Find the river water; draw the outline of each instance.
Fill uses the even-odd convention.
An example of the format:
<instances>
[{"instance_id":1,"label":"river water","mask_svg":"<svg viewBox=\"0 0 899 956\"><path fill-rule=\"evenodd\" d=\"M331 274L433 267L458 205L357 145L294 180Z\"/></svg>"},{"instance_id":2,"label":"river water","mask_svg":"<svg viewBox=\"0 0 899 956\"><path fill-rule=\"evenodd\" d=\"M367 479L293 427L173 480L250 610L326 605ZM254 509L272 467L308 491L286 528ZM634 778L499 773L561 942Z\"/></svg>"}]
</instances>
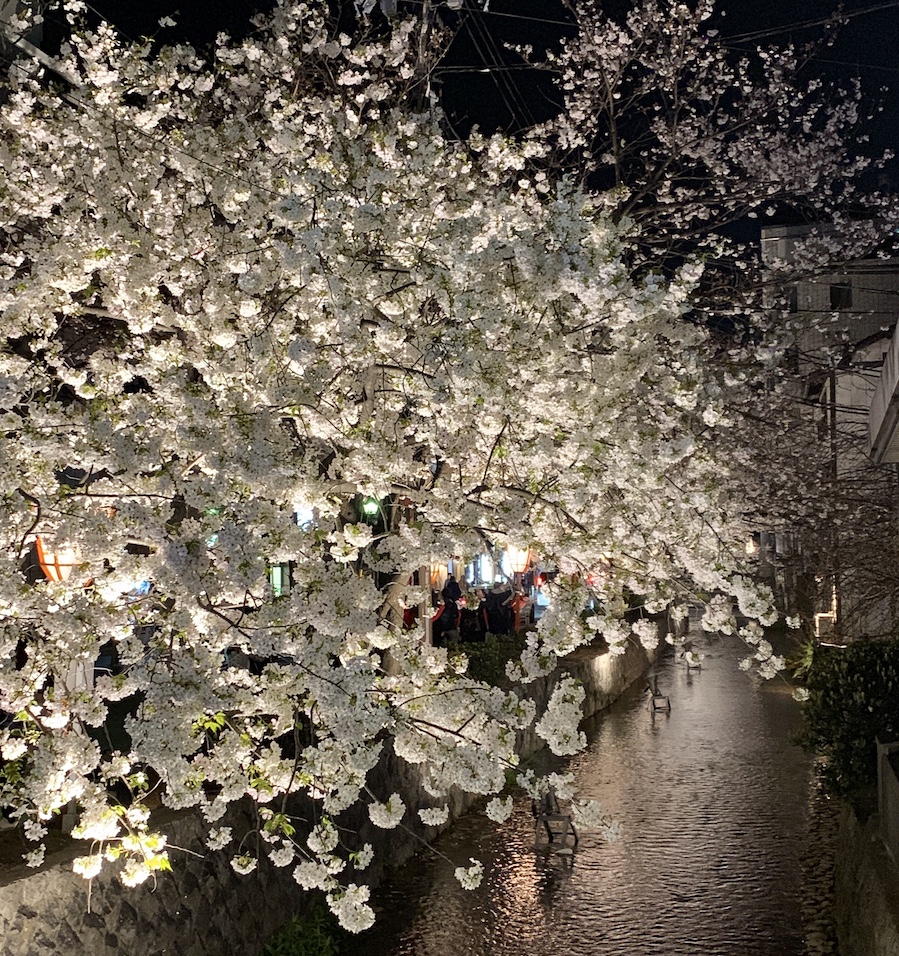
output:
<instances>
[{"instance_id":1,"label":"river water","mask_svg":"<svg viewBox=\"0 0 899 956\"><path fill-rule=\"evenodd\" d=\"M792 741L799 727L798 709L784 681L762 681L739 670L737 663L747 652L736 638L712 637L693 644L705 655L701 670L687 669L683 660L669 653L655 668L660 691L671 696L672 712L652 715L642 681L588 725L588 750L568 762L582 795L597 799L623 825L622 839L610 845L598 833L584 832L572 858L557 855L536 839L529 801L520 799L510 820L497 827L481 813L468 814L434 844L445 858L426 850L372 894L379 920L373 929L355 939L352 956L591 956L800 956L805 953L800 908L801 862L807 833L811 762ZM452 876L455 865L467 865L471 856L485 861L486 875L478 891L464 891Z\"/></svg>"}]
</instances>

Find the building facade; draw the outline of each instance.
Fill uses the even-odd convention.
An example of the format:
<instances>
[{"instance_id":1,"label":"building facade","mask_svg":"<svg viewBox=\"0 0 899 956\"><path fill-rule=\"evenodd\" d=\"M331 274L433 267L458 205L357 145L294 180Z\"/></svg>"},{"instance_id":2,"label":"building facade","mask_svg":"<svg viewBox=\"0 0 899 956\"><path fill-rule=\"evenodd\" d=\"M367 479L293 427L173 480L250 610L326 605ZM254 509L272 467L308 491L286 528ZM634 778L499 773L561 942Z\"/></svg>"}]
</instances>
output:
<instances>
[{"instance_id":1,"label":"building facade","mask_svg":"<svg viewBox=\"0 0 899 956\"><path fill-rule=\"evenodd\" d=\"M809 226L769 228L762 233L762 256L765 263L795 272L770 303L795 330L793 357L795 414L817 463L823 498L819 523L806 523L801 530L785 533L785 553L770 556L774 574L788 586L777 588L788 611L795 598L788 583L802 577L819 638L841 640L894 633L899 621L899 534L896 462L899 458L899 437L894 458L881 454L883 435L872 444L869 423L870 410L884 406L883 420L892 421L890 399L880 398L883 369L889 367L899 305L899 258L872 258L845 263L836 271L824 275L802 274L803 245L815 236ZM899 352L891 366L899 370Z\"/></svg>"}]
</instances>

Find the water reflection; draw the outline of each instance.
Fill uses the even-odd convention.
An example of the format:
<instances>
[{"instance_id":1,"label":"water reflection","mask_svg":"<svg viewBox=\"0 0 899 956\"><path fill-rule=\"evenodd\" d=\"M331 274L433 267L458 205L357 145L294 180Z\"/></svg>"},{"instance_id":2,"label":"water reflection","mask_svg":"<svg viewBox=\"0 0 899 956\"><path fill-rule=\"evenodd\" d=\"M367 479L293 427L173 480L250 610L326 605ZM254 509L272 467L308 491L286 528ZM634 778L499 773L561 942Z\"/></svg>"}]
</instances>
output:
<instances>
[{"instance_id":1,"label":"water reflection","mask_svg":"<svg viewBox=\"0 0 899 956\"><path fill-rule=\"evenodd\" d=\"M657 666L660 691L671 696L672 712L651 715L642 685L634 688L589 726L589 748L569 763L583 795L595 798L624 825L621 841L608 845L597 833L582 833L573 864L537 844L528 801L519 802L511 819L498 828L478 813L464 818L435 845L452 863L424 853L373 894L379 923L356 941L354 953L390 956L553 956L563 951L588 956L798 956L803 952L799 907L800 853L804 834L810 762L791 741L798 727L798 710L782 682L757 682L735 666L744 653L734 638L712 638L704 648L703 670L688 672L682 661L669 657ZM467 864L470 856L484 860L486 873L480 890L463 891L451 874L455 865Z\"/></svg>"}]
</instances>

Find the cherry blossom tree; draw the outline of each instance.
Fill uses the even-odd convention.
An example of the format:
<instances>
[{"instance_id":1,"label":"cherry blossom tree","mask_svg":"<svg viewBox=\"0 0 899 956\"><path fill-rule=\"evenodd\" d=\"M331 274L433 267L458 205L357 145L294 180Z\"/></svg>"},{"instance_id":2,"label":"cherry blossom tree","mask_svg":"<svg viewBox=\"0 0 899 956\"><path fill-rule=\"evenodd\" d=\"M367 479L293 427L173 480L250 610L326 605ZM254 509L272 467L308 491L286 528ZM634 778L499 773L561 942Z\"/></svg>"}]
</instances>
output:
<instances>
[{"instance_id":1,"label":"cherry blossom tree","mask_svg":"<svg viewBox=\"0 0 899 956\"><path fill-rule=\"evenodd\" d=\"M896 601L897 568L890 539L894 508L892 474L865 461L865 434L846 420L832 430L821 418L828 402L808 401L818 378L849 374L858 343L852 338L825 352L808 348L838 316L789 312L787 290L798 281L840 270L840 265L864 257L895 255L896 204L893 196L870 187L890 156L870 156L865 128L877 106L867 101L856 81L828 82L816 68L815 59L836 37L842 22L836 13L819 39L804 45L754 47L727 40L711 0L692 5L643 0L624 17L609 16L595 3L576 4L578 35L547 56L565 103L558 116L534 133L555 142L554 162L577 170L592 187L611 190L614 218L639 224L632 262L662 269L686 255L702 255L705 267L690 318L716 326L719 364L727 384L729 429L717 431L721 456L730 444L732 463L730 494L743 499L746 516L761 530L789 533L795 547L789 563L813 591L821 586L828 594L814 610L830 610L833 582L840 578L856 598L842 602L847 633L861 633L864 607ZM750 219L809 224L805 235L793 237L788 258L761 258L757 244L738 240Z\"/></svg>"},{"instance_id":2,"label":"cherry blossom tree","mask_svg":"<svg viewBox=\"0 0 899 956\"><path fill-rule=\"evenodd\" d=\"M744 303L746 280L734 281L734 273L748 269L753 259L726 228L753 218L776 216L825 226L793 251L792 271L819 271L824 265L869 253L888 235L895 220L894 202L870 187L870 174L891 157L867 155L865 124L879 107L866 99L858 81L828 82L815 67L815 57L834 41L842 21L836 12L819 39L803 45L738 45L722 36L714 0L702 0L692 5L671 0L639 0L625 17L611 16L592 0L573 6L579 32L556 52L550 51L542 65L553 70L564 103L557 116L533 132L553 140L555 162L576 170L593 188L609 190L614 220L629 219L639 225L639 247L648 263L660 264L705 249L707 306L731 309Z\"/></svg>"},{"instance_id":3,"label":"cherry blossom tree","mask_svg":"<svg viewBox=\"0 0 899 956\"><path fill-rule=\"evenodd\" d=\"M546 710L538 713L527 688L575 648L601 637L616 654L632 640L654 645L656 629L624 619L624 593L643 595L646 614L705 602L704 627L737 631L734 602L763 675L781 666L761 632L776 617L769 590L752 582L745 561L746 517L732 486L728 383L707 324L688 320L703 279L698 247L652 269L643 251L658 240L636 207L558 165L553 137L448 136L427 93L420 27L413 19L350 38L328 22L324 4L284 1L246 42L219 41L206 58L186 45L125 44L108 25L82 25L77 2L65 6L74 28L52 75L25 59L14 62L0 119L0 269L2 462L0 610L3 802L39 843L52 816L76 806L75 835L92 843L75 868L88 877L118 858L126 883L139 883L169 863L163 837L150 826L147 789L172 808L198 807L211 825L209 847L229 850L235 870L250 871L257 859L221 821L230 803L248 796L257 802L267 855L306 887L323 889L343 925L362 930L374 917L351 873L369 863L372 850L339 829L339 813L362 801L376 826L391 828L415 811L426 824L441 821L450 787L485 796L493 819L508 815L507 772L516 769L515 732L531 726L560 755L578 750L581 690L571 679L558 679ZM421 625L403 629L403 609L425 601L430 562L508 543L531 547L560 570L548 608L502 690L468 678L464 656L427 645ZM434 806L406 809L397 794L372 792L366 780L388 741L397 757L420 768ZM687 196L671 225L678 242L705 221ZM106 740L111 710L124 706L126 745ZM295 792L313 799L315 816L295 820L285 800ZM274 589L268 571L289 568L289 588ZM463 885L477 884L478 863L456 871ZM114 673L94 675L100 657L115 657ZM589 805L580 820L612 826ZM518 779L535 793L547 785L524 773ZM365 520L361 502L376 503L376 520Z\"/></svg>"}]
</instances>

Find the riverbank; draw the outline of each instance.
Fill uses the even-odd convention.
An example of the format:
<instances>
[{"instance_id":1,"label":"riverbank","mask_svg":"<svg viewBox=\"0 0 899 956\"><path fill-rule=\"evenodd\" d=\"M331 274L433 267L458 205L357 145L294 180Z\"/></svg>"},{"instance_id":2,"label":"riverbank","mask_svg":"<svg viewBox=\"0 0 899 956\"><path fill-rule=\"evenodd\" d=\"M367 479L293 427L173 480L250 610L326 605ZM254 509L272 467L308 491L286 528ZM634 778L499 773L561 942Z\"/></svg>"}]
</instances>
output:
<instances>
[{"instance_id":1,"label":"riverbank","mask_svg":"<svg viewBox=\"0 0 899 956\"><path fill-rule=\"evenodd\" d=\"M863 823L849 805L843 805L840 815L836 852L835 893L835 916L840 956L899 956L899 870L880 837L878 816L874 813Z\"/></svg>"},{"instance_id":2,"label":"riverbank","mask_svg":"<svg viewBox=\"0 0 899 956\"><path fill-rule=\"evenodd\" d=\"M208 853L203 846L207 827L196 813L169 813L159 821L173 851L174 872L136 888L125 888L113 874L103 873L89 884L71 871L71 860L86 851L84 843L61 841L37 872L16 864L0 871L0 956L70 956L83 953L98 956L253 956L286 919L301 909L305 895L292 877L293 867L277 868L264 859L258 870L246 878L235 875L226 853ZM562 661L558 673L538 683L532 691L539 704L545 703L560 672L569 673L581 680L586 689L585 717L605 707L647 670L657 654L633 645L624 655L612 656L605 649L584 648ZM440 828L419 824L416 814L410 814L410 830L377 830L360 810L341 821L375 845L378 868L367 877L377 883L386 868L398 866L470 808L477 798L455 793L450 797L450 819ZM424 793L418 772L387 752L374 773L373 787L398 792L408 807L424 806ZM224 822L240 833L253 826L249 807L237 807ZM526 757L542 744L532 733L519 738L519 753ZM17 832L6 832L0 838L15 856L20 838Z\"/></svg>"}]
</instances>

